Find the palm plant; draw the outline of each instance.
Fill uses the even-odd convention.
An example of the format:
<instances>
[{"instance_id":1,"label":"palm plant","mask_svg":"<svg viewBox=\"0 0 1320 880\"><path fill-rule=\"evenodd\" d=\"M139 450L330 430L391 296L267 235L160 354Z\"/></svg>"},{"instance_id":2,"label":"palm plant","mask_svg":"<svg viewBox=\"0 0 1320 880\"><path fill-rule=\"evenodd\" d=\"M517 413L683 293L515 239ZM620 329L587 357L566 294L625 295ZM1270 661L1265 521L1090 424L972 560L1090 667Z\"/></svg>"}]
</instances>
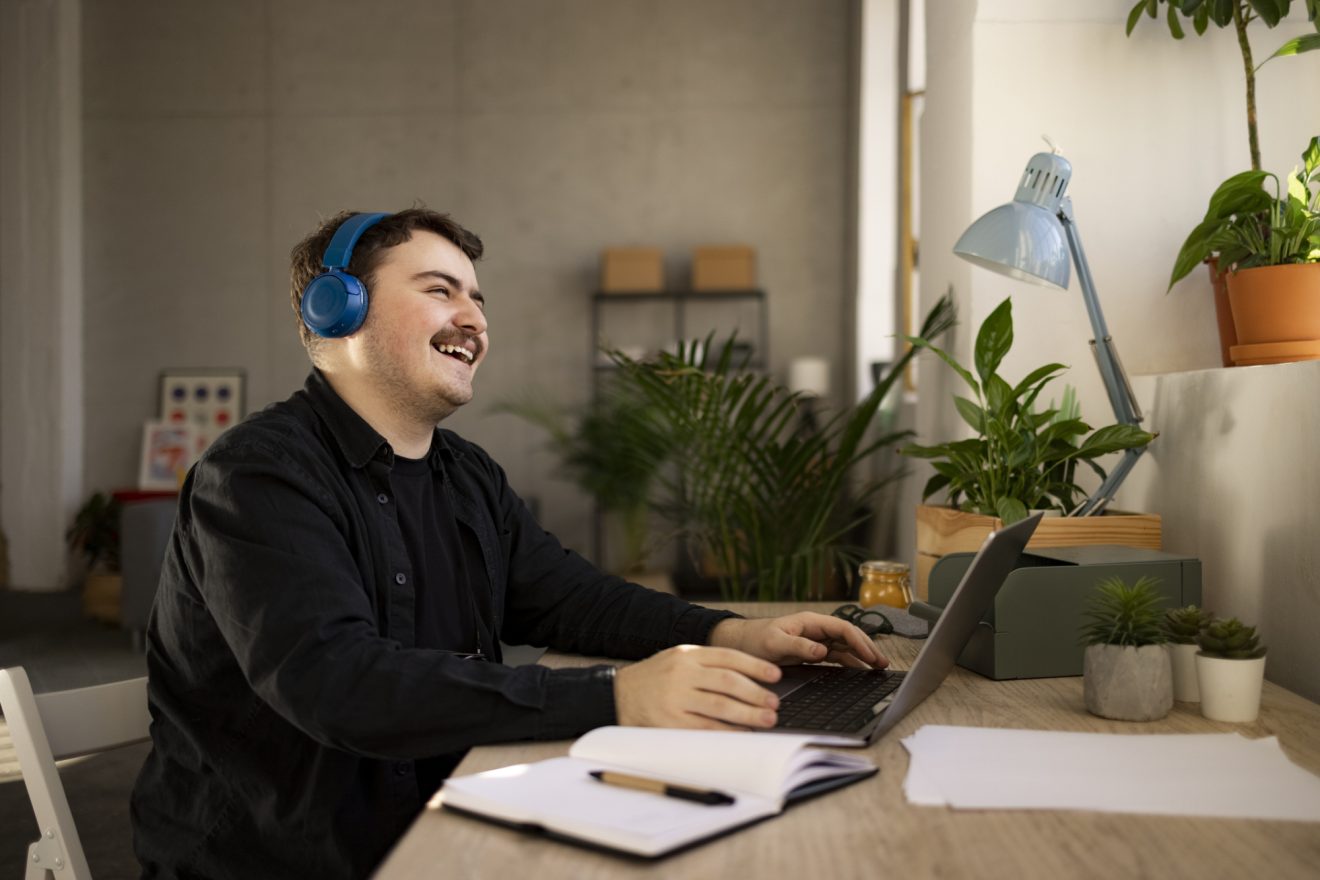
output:
<instances>
[{"instance_id":1,"label":"palm plant","mask_svg":"<svg viewBox=\"0 0 1320 880\"><path fill-rule=\"evenodd\" d=\"M910 348L859 404L841 409L815 428L802 423L798 396L764 375L749 371L734 338L717 347L709 337L704 343L681 346L676 354L663 354L655 361L639 362L617 351L609 355L621 369L620 381L664 424L663 434L673 440L672 468L661 471L662 509L716 564L721 594L725 599L801 599L819 595L836 574L853 566L861 554L847 544L847 536L865 517L857 511L882 484L874 481L862 486L847 505L847 482L854 466L880 449L904 438L908 432L889 432L870 440L867 433L883 400L916 351ZM955 320L952 298L945 296L923 323L922 335L933 339L948 330Z\"/></svg>"}]
</instances>

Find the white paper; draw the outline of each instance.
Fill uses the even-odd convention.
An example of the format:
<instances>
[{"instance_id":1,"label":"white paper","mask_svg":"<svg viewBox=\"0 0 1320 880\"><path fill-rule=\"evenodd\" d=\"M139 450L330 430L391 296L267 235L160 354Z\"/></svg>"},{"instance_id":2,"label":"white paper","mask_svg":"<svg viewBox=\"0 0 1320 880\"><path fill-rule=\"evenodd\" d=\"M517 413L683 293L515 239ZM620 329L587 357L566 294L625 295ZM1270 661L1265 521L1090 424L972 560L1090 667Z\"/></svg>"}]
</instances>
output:
<instances>
[{"instance_id":1,"label":"white paper","mask_svg":"<svg viewBox=\"0 0 1320 880\"><path fill-rule=\"evenodd\" d=\"M1174 815L1320 821L1320 778L1290 762L1274 737L1251 741L1237 734L1133 735L1012 730L926 725L902 742L912 756L905 792L912 803L970 809L1072 809Z\"/></svg>"}]
</instances>

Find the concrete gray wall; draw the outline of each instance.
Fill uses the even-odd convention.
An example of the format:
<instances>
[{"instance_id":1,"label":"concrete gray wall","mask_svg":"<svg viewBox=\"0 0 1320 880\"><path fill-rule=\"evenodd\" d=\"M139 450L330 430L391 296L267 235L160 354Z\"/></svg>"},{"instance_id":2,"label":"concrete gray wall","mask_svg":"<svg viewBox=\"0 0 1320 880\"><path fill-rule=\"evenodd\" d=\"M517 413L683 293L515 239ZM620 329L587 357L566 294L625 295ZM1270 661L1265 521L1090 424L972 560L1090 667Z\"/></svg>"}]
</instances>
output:
<instances>
[{"instance_id":1,"label":"concrete gray wall","mask_svg":"<svg viewBox=\"0 0 1320 880\"><path fill-rule=\"evenodd\" d=\"M308 369L287 301L287 252L323 216L339 209L392 210L420 201L453 214L484 237L488 255L477 271L489 304L492 352L479 378L477 399L449 424L492 451L521 493L540 497L546 526L581 545L589 535L589 505L570 485L556 479L541 436L509 415L489 415L490 404L540 388L569 404L584 401L590 390L590 299L602 246L635 243L664 247L672 281L685 283L686 256L697 243L744 241L759 249L761 283L768 291L772 368L782 376L793 356L835 357L833 387L844 386L843 329L853 308L846 281L850 32L855 11L848 0L806 3L789 0L436 0L234 0L218 3L125 1L84 4L86 482L89 489L135 482L142 420L155 415L158 372L165 367L238 366L248 371L249 410L282 398L300 385Z\"/></svg>"}]
</instances>

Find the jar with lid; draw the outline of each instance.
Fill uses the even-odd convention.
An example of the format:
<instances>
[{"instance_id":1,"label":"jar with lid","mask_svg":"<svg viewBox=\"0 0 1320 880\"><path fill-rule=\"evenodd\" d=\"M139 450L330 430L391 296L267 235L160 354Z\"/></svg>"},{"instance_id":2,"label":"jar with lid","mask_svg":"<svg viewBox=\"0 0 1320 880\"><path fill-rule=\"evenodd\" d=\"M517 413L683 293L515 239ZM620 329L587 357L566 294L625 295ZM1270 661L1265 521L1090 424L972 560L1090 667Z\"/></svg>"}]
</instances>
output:
<instances>
[{"instance_id":1,"label":"jar with lid","mask_svg":"<svg viewBox=\"0 0 1320 880\"><path fill-rule=\"evenodd\" d=\"M872 560L861 563L859 573L861 579L858 602L863 607L883 605L906 609L913 600L910 585L908 564L899 562Z\"/></svg>"}]
</instances>

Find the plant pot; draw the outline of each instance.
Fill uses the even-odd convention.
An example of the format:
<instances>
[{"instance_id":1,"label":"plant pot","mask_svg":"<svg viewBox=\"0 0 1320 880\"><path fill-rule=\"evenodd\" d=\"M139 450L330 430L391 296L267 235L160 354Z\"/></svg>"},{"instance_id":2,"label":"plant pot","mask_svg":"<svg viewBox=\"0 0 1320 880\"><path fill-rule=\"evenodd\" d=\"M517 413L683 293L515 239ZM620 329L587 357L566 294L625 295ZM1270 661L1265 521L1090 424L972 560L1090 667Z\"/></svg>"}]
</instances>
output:
<instances>
[{"instance_id":1,"label":"plant pot","mask_svg":"<svg viewBox=\"0 0 1320 880\"><path fill-rule=\"evenodd\" d=\"M1042 520L1027 545L1027 549L1113 544L1156 550L1162 549L1160 515L1106 511L1103 515L1088 517L1050 517ZM929 599L929 573L941 557L949 553L977 551L988 535L1004 525L999 518L936 505L919 505L916 514L916 599Z\"/></svg>"},{"instance_id":2,"label":"plant pot","mask_svg":"<svg viewBox=\"0 0 1320 880\"><path fill-rule=\"evenodd\" d=\"M1127 721L1142 721L1157 720L1166 716L1172 707L1173 699L1172 667L1169 654L1164 645L1147 645L1139 647L1100 644L1087 646L1083 666L1085 704L1088 711L1101 717Z\"/></svg>"},{"instance_id":3,"label":"plant pot","mask_svg":"<svg viewBox=\"0 0 1320 880\"><path fill-rule=\"evenodd\" d=\"M1234 362L1240 365L1314 359L1320 358L1320 264L1293 264L1245 269L1230 273L1227 277L1228 292L1238 343L1231 352Z\"/></svg>"},{"instance_id":4,"label":"plant pot","mask_svg":"<svg viewBox=\"0 0 1320 880\"><path fill-rule=\"evenodd\" d=\"M97 573L86 575L83 586L82 603L83 611L86 616L111 624L117 625L120 621L122 593L122 575L118 573Z\"/></svg>"},{"instance_id":5,"label":"plant pot","mask_svg":"<svg viewBox=\"0 0 1320 880\"><path fill-rule=\"evenodd\" d=\"M1254 721L1258 717L1266 657L1245 660L1206 656L1198 652L1195 657L1202 715L1211 720L1239 723Z\"/></svg>"},{"instance_id":6,"label":"plant pot","mask_svg":"<svg viewBox=\"0 0 1320 880\"><path fill-rule=\"evenodd\" d=\"M1211 257L1206 263L1211 280L1216 320L1219 336L1222 365L1226 367L1233 365L1231 349L1238 344L1227 287L1226 276L1218 270L1218 259Z\"/></svg>"},{"instance_id":7,"label":"plant pot","mask_svg":"<svg viewBox=\"0 0 1320 880\"><path fill-rule=\"evenodd\" d=\"M1172 667L1174 699L1183 702L1200 702L1197 675L1196 656L1200 647L1194 643L1171 643L1166 646L1169 651Z\"/></svg>"}]
</instances>

